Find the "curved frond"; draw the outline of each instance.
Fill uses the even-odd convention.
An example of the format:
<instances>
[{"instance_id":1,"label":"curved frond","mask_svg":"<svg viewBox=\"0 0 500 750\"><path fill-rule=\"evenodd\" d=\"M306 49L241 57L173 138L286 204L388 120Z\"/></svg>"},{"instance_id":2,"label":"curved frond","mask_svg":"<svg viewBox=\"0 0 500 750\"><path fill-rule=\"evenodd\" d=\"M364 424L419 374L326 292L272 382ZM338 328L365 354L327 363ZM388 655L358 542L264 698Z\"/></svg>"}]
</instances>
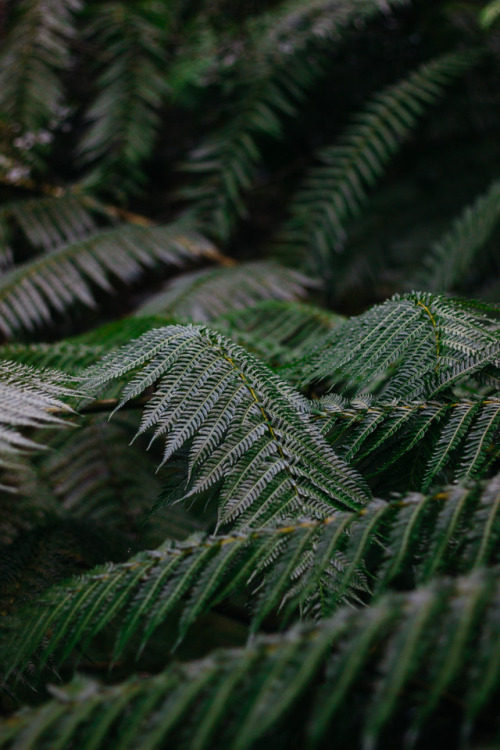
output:
<instances>
[{"instance_id":1,"label":"curved frond","mask_svg":"<svg viewBox=\"0 0 500 750\"><path fill-rule=\"evenodd\" d=\"M172 665L159 675L132 679L107 687L85 677L76 677L70 685L50 688L53 698L38 708L24 710L0 724L0 747L26 746L28 739L33 750L52 749L71 742L82 747L105 742L109 749L183 747L202 749L217 746L245 750L264 738L280 747L289 747L300 735L303 746L330 747L333 737L340 748L364 745L373 748L387 746L387 741L403 743L405 735L417 739L426 729L450 744L461 730L467 737L494 738L500 674L500 637L498 571L477 571L454 582L440 579L409 594L389 594L368 610L356 611L346 607L317 627L297 627L280 635L260 637L246 649L220 650L199 661Z\"/></svg>"},{"instance_id":2,"label":"curved frond","mask_svg":"<svg viewBox=\"0 0 500 750\"><path fill-rule=\"evenodd\" d=\"M498 385L498 361L500 350L500 337L497 308L470 301L449 299L440 296L417 292L402 297L398 295L335 328L320 347L296 366L304 372L303 381L308 382L326 378L333 384L339 384L344 391L353 389L357 394L376 388L385 400L403 400L431 399L452 389L459 382L470 376L485 376Z\"/></svg>"},{"instance_id":3,"label":"curved frond","mask_svg":"<svg viewBox=\"0 0 500 750\"><path fill-rule=\"evenodd\" d=\"M478 59L477 52L461 51L446 54L424 65L405 79L376 94L363 111L356 116L337 144L318 152L319 165L312 168L291 203L291 217L281 232L281 240L287 250L295 248L314 259L317 272L330 276L335 254L344 248L348 220L357 215L366 199L368 191L384 172L387 165L414 131L420 118L424 115L428 106L434 104L454 81Z\"/></svg>"},{"instance_id":4,"label":"curved frond","mask_svg":"<svg viewBox=\"0 0 500 750\"><path fill-rule=\"evenodd\" d=\"M430 252L423 260L421 267L407 287L424 289L435 292L444 292L454 288L457 283L463 282L470 267L500 221L500 181L494 181L485 194L476 199L474 203L466 208L453 224L449 232L431 248Z\"/></svg>"},{"instance_id":5,"label":"curved frond","mask_svg":"<svg viewBox=\"0 0 500 750\"><path fill-rule=\"evenodd\" d=\"M189 498L223 481L219 499L221 524L240 518L240 523L254 523L272 515L286 515L291 508L302 508L303 512L324 513L332 507L357 507L369 498L362 479L335 456L314 424L308 401L248 352L220 334L198 326L171 326L151 331L129 345L109 355L89 371L85 386L90 393L131 373L134 377L123 387L121 406L156 384L156 389L144 411L139 434L154 427L153 440L165 435L164 462L189 441L189 481L185 494Z\"/></svg>"},{"instance_id":6,"label":"curved frond","mask_svg":"<svg viewBox=\"0 0 500 750\"><path fill-rule=\"evenodd\" d=\"M178 319L199 322L208 321L232 311L248 308L264 300L292 300L305 296L310 288L316 285L314 280L295 270L272 263L254 262L229 267L204 270L185 274L169 283L164 291L148 299L146 303L139 308L136 314L145 315L167 313Z\"/></svg>"},{"instance_id":7,"label":"curved frond","mask_svg":"<svg viewBox=\"0 0 500 750\"><path fill-rule=\"evenodd\" d=\"M61 313L73 304L79 302L90 307L96 306L91 287L97 287L108 292L112 291L111 278L129 284L139 277L143 269L159 263L167 265L179 266L189 260L216 257L216 251L208 241L195 233L180 230L174 226L144 227L126 225L102 231L83 240L64 246L20 266L0 278L0 328L8 339L19 329L31 329L51 322L54 312Z\"/></svg>"}]
</instances>

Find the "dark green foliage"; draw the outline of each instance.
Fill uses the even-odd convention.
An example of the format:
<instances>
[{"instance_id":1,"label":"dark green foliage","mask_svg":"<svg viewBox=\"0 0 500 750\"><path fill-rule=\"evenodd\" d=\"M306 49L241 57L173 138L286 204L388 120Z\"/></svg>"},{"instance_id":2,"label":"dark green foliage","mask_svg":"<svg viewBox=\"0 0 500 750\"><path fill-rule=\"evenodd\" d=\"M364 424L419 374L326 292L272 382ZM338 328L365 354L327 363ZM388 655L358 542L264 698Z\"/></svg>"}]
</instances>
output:
<instances>
[{"instance_id":1,"label":"dark green foliage","mask_svg":"<svg viewBox=\"0 0 500 750\"><path fill-rule=\"evenodd\" d=\"M500 200L498 2L409 3L402 0L203 0L21 1L0 10L0 749L160 750L168 748L275 749L494 748L500 736L500 346L498 241Z\"/></svg>"}]
</instances>

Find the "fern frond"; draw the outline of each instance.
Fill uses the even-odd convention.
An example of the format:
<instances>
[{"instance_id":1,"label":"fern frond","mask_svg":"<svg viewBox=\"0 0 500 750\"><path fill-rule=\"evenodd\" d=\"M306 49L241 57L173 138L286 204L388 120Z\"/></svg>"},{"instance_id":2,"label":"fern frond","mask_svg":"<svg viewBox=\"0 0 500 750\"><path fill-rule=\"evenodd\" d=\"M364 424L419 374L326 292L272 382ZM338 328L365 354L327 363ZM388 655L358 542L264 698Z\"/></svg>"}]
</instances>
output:
<instances>
[{"instance_id":1,"label":"fern frond","mask_svg":"<svg viewBox=\"0 0 500 750\"><path fill-rule=\"evenodd\" d=\"M199 661L173 665L157 675L105 687L88 678L76 677L70 685L50 688L54 698L38 708L26 709L0 724L0 747L26 746L28 739L33 750L60 747L69 741L82 747L104 741L111 748L195 747L199 750L216 745L244 750L263 740L288 748L300 732L304 746L328 747L334 736L339 747L385 747L389 739L402 744L409 731L414 740L427 730L454 742L460 730L469 737L494 738L500 674L498 571L477 571L454 582L440 579L409 594L389 594L369 609L356 612L346 607L317 627L299 626L281 635L260 637L246 649L221 650Z\"/></svg>"},{"instance_id":2,"label":"fern frond","mask_svg":"<svg viewBox=\"0 0 500 750\"><path fill-rule=\"evenodd\" d=\"M500 220L500 181L495 181L484 195L482 195L457 218L448 233L432 247L429 253L423 260L421 267L407 287L424 289L435 292L444 292L454 288L456 284L461 282L465 279L467 272Z\"/></svg>"},{"instance_id":3,"label":"fern frond","mask_svg":"<svg viewBox=\"0 0 500 750\"><path fill-rule=\"evenodd\" d=\"M27 239L34 249L48 251L64 244L76 242L95 232L97 227L83 197L69 194L59 197L47 197L19 200L12 203L3 204L0 209L0 222L4 223L9 219L13 219L16 225Z\"/></svg>"},{"instance_id":4,"label":"fern frond","mask_svg":"<svg viewBox=\"0 0 500 750\"><path fill-rule=\"evenodd\" d=\"M279 9L279 21L271 11L267 24L257 26L255 36L256 48L249 51L240 66L242 97L234 107L229 123L191 152L189 161L184 166L184 170L197 177L196 183L182 191L183 196L193 201L192 209L205 232L223 240L227 239L236 220L246 213L244 195L255 182L256 169L261 158L261 141L266 138L280 138L285 117L296 116L298 108L324 71L334 43L339 42L346 27L359 25L393 6L401 5L401 0L382 2L378 0L360 0L348 3L334 3L329 0L323 0L305 5L295 2L287 3Z\"/></svg>"},{"instance_id":5,"label":"fern frond","mask_svg":"<svg viewBox=\"0 0 500 750\"><path fill-rule=\"evenodd\" d=\"M348 402L337 397L326 397L318 402L318 410L323 422L322 430L337 453L368 476L382 473L408 453L419 452L420 468L411 471L413 481L421 491L427 491L444 470L448 470L448 479L478 478L500 456L496 439L500 418L500 399L492 397L486 399L464 398L457 401L420 401L404 403L386 403L382 400L358 399ZM425 459L421 456L423 447Z\"/></svg>"},{"instance_id":6,"label":"fern frond","mask_svg":"<svg viewBox=\"0 0 500 750\"><path fill-rule=\"evenodd\" d=\"M432 495L411 494L391 503L378 500L358 512L338 512L318 520L296 517L284 523L220 536L198 534L182 542L167 541L157 549L139 553L126 562L103 566L56 586L22 611L22 638L16 628L10 641L8 626L4 636L3 662L8 670L22 669L35 652L39 652L41 669L51 654L57 653L59 662L66 660L76 647L86 648L107 625L113 625L116 660L132 642L141 651L163 621L177 619L180 639L197 619L230 595L246 590L252 605L252 630L256 630L269 613L278 611L282 624L294 616L322 618L330 616L344 601L368 602L395 583L406 588L431 581L438 574L458 575L499 563L498 542L500 538L500 476L483 485L451 487ZM24 645L14 648L14 639Z\"/></svg>"},{"instance_id":7,"label":"fern frond","mask_svg":"<svg viewBox=\"0 0 500 750\"><path fill-rule=\"evenodd\" d=\"M214 257L215 250L209 242L195 233L180 230L174 226L144 227L126 225L102 231L83 240L64 246L20 266L0 278L0 328L8 339L19 329L31 330L38 326L50 323L54 312L61 313L77 302L92 307L96 305L91 287L96 286L108 292L113 291L110 279L114 278L122 282L130 283L140 276L143 269L159 263L178 266L189 260Z\"/></svg>"},{"instance_id":8,"label":"fern frond","mask_svg":"<svg viewBox=\"0 0 500 750\"><path fill-rule=\"evenodd\" d=\"M363 111L355 117L338 144L321 150L318 154L319 165L312 168L299 189L290 207L291 216L281 233L281 240L286 251L299 251L314 259L316 271L330 278L334 257L345 245L347 221L357 215L366 199L368 191L382 175L387 165L414 131L420 118L424 115L428 106L434 104L445 92L447 87L479 59L477 53L472 51L460 51L446 54L424 65L405 79L376 94Z\"/></svg>"},{"instance_id":9,"label":"fern frond","mask_svg":"<svg viewBox=\"0 0 500 750\"><path fill-rule=\"evenodd\" d=\"M73 410L61 399L76 395L76 391L67 386L68 377L55 371L41 370L11 362L0 362L0 391L2 403L0 414L0 467L3 469L16 467L16 454L24 452L29 449L41 448L36 442L22 435L19 428L27 428L62 425L66 424L60 416Z\"/></svg>"},{"instance_id":10,"label":"fern frond","mask_svg":"<svg viewBox=\"0 0 500 750\"><path fill-rule=\"evenodd\" d=\"M13 27L7 37L0 59L0 109L12 125L20 127L22 135L29 134L32 138L39 129L47 127L62 105L62 83L60 74L69 67L69 43L74 34L73 15L80 7L80 0L22 0L14 10Z\"/></svg>"},{"instance_id":11,"label":"fern frond","mask_svg":"<svg viewBox=\"0 0 500 750\"><path fill-rule=\"evenodd\" d=\"M185 498L206 490L224 480L219 499L221 524L241 517L240 523L252 523L269 515L286 515L290 508L302 508L302 512L327 512L333 506L357 507L369 498L361 478L336 457L314 425L307 400L249 353L222 335L202 327L187 325L162 328L151 331L129 345L109 355L89 371L86 386L88 393L95 393L105 385L124 378L128 373L137 372L123 389L120 406L157 384L156 390L144 412L139 433L155 427L153 440L166 434L163 463L190 440L189 474L192 479L186 489Z\"/></svg>"},{"instance_id":12,"label":"fern frond","mask_svg":"<svg viewBox=\"0 0 500 750\"><path fill-rule=\"evenodd\" d=\"M139 185L144 182L143 163L150 156L160 123L159 111L169 91L165 70L167 60L165 27L168 17L173 12L164 4L112 2L98 5L86 35L89 41L105 53L97 55L99 62L105 61L97 79L98 94L86 113L89 125L80 143L79 149L83 163L91 165L93 171L85 177L86 183L120 193L136 192Z\"/></svg>"},{"instance_id":13,"label":"fern frond","mask_svg":"<svg viewBox=\"0 0 500 750\"><path fill-rule=\"evenodd\" d=\"M441 296L416 292L402 297L397 296L359 316L350 319L333 330L319 349L296 366L306 373L303 383L328 378L332 384L341 384L344 390L353 389L359 394L376 387L385 401L429 399L452 389L462 378L483 373L498 382L498 362L500 339L497 308L463 300L451 300Z\"/></svg>"},{"instance_id":14,"label":"fern frond","mask_svg":"<svg viewBox=\"0 0 500 750\"><path fill-rule=\"evenodd\" d=\"M164 291L148 299L146 303L139 308L136 314L147 315L167 313L178 319L199 322L208 321L232 311L247 308L264 300L272 299L281 300L293 300L305 296L308 290L315 285L314 280L295 270L272 263L254 262L230 267L204 270L185 274L169 283Z\"/></svg>"}]
</instances>

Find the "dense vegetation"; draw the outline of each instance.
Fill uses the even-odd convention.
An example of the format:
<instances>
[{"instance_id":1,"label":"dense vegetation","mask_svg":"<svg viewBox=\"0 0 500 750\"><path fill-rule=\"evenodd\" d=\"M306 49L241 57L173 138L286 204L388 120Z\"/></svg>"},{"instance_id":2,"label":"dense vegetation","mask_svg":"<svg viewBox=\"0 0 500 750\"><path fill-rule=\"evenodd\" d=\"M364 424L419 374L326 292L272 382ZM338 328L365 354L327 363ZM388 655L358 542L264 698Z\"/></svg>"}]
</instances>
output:
<instances>
[{"instance_id":1,"label":"dense vegetation","mask_svg":"<svg viewBox=\"0 0 500 750\"><path fill-rule=\"evenodd\" d=\"M0 748L97 749L214 748L494 748L500 741L500 330L499 318L500 239L500 3L379 0L21 0L3 4L0 20L0 393Z\"/></svg>"}]
</instances>

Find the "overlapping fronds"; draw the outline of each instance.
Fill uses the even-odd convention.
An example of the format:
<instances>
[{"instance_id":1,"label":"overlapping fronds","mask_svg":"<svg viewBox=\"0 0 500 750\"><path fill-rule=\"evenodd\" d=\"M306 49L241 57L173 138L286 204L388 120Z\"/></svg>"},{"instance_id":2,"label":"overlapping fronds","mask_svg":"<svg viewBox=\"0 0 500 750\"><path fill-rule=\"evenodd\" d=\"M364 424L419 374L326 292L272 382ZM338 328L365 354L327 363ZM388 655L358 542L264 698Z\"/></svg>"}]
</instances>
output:
<instances>
[{"instance_id":1,"label":"overlapping fronds","mask_svg":"<svg viewBox=\"0 0 500 750\"><path fill-rule=\"evenodd\" d=\"M199 271L185 274L169 283L165 290L149 299L137 312L141 315L167 313L180 320L184 319L199 322L205 322L232 311L244 309L267 299L292 300L304 297L315 284L312 279L293 269L267 262L253 262L234 266Z\"/></svg>"},{"instance_id":2,"label":"overlapping fronds","mask_svg":"<svg viewBox=\"0 0 500 750\"><path fill-rule=\"evenodd\" d=\"M485 194L478 197L472 205L467 207L455 221L447 234L433 246L413 279L408 284L408 288L416 288L436 292L444 292L454 288L457 283L463 282L472 264L500 221L500 181L494 181Z\"/></svg>"},{"instance_id":3,"label":"overlapping fronds","mask_svg":"<svg viewBox=\"0 0 500 750\"><path fill-rule=\"evenodd\" d=\"M166 3L112 2L97 5L91 26L87 30L87 39L104 53L97 58L102 68L97 79L98 94L85 115L90 123L79 147L83 162L92 164L93 170L86 178L87 182L120 193L133 191L145 179L141 167L151 153L160 122L159 111L169 91L165 70L167 61L165 28L172 9Z\"/></svg>"},{"instance_id":4,"label":"overlapping fronds","mask_svg":"<svg viewBox=\"0 0 500 750\"><path fill-rule=\"evenodd\" d=\"M391 503L378 500L359 512L338 512L319 520L295 518L284 523L227 535L214 536L197 534L180 543L169 540L156 549L142 552L123 563L108 564L54 587L22 612L21 638L17 628L12 636L4 632L2 658L6 670L23 669L36 651L40 669L54 652L61 663L77 648L85 648L106 626L113 625L116 660L132 644L141 651L162 622L176 620L181 639L197 619L229 596L246 589L251 602L253 631L271 612L279 610L282 625L293 615L318 619L330 616L343 601L368 602L395 583L402 589L424 584L438 574L457 575L500 564L500 486L499 475L485 485L455 486L431 495L412 494ZM14 638L22 644L14 647Z\"/></svg>"},{"instance_id":5,"label":"overlapping fronds","mask_svg":"<svg viewBox=\"0 0 500 750\"><path fill-rule=\"evenodd\" d=\"M61 247L16 268L0 278L0 329L7 338L20 329L29 330L51 322L54 313L62 313L69 307L78 302L91 307L96 305L91 287L97 287L111 293L113 279L130 283L139 277L143 269L158 264L179 266L190 260L215 258L217 254L211 243L193 232L181 230L174 225L170 226L146 227L125 225L101 231L85 239Z\"/></svg>"},{"instance_id":6,"label":"overlapping fronds","mask_svg":"<svg viewBox=\"0 0 500 750\"><path fill-rule=\"evenodd\" d=\"M425 293L416 292L401 297L397 295L390 300L338 326L325 339L324 344L299 364L307 383L326 378L333 384L338 384L346 391L354 390L358 394L370 389L375 390L387 401L394 399L404 400L431 399L437 395L447 393L462 380L472 376L489 379L498 389L498 369L500 349L500 335L497 308L470 301L456 300Z\"/></svg>"},{"instance_id":7,"label":"overlapping fronds","mask_svg":"<svg viewBox=\"0 0 500 750\"><path fill-rule=\"evenodd\" d=\"M255 183L256 169L261 158L261 140L281 136L284 118L297 115L297 108L323 73L334 43L339 43L346 27L359 25L391 7L402 4L401 0L382 2L378 0L361 0L337 3L326 0L306 4L287 3L278 10L279 19L271 12L267 23L258 23L255 31L254 48L245 51L240 62L239 71L241 93L227 124L192 151L184 169L197 177L193 184L183 190L183 195L193 201L193 211L200 221L204 231L224 240L228 237L236 219L247 212L243 196Z\"/></svg>"},{"instance_id":8,"label":"overlapping fronds","mask_svg":"<svg viewBox=\"0 0 500 750\"><path fill-rule=\"evenodd\" d=\"M383 174L387 165L412 134L428 106L434 104L454 81L477 60L477 54L471 50L449 53L426 63L408 77L377 94L356 117L335 145L321 150L318 154L319 165L313 167L305 177L291 205L291 216L281 233L281 240L285 248L298 250L315 260L316 269L321 273L330 273L335 254L344 247L348 220L357 215L366 199L368 191Z\"/></svg>"},{"instance_id":9,"label":"overlapping fronds","mask_svg":"<svg viewBox=\"0 0 500 750\"><path fill-rule=\"evenodd\" d=\"M30 147L34 145L39 129L45 129L61 107L62 101L62 88L61 73L69 67L69 43L74 34L73 21L74 12L80 8L80 0L23 0L12 9L14 17L12 21L13 26L3 48L0 58L0 110L11 126L17 127L18 136L35 140Z\"/></svg>"},{"instance_id":10,"label":"overlapping fronds","mask_svg":"<svg viewBox=\"0 0 500 750\"><path fill-rule=\"evenodd\" d=\"M239 525L260 522L265 518L287 514L292 509L301 508L304 513L324 513L333 507L357 507L367 501L368 495L361 478L336 457L313 422L309 402L248 352L220 334L200 326L178 325L153 330L106 357L89 372L85 387L88 393L94 393L104 386L131 373L132 377L122 390L121 406L156 384L156 389L144 411L139 434L154 428L153 439L165 436L163 464L189 441L189 478L184 497L191 497L221 482L219 519L221 524L239 519Z\"/></svg>"},{"instance_id":11,"label":"overlapping fronds","mask_svg":"<svg viewBox=\"0 0 500 750\"><path fill-rule=\"evenodd\" d=\"M332 737L340 748L360 746L375 748L417 739L423 732L444 726L450 746L475 737L494 740L500 675L500 636L498 571L478 571L453 582L442 578L410 594L388 594L372 607L358 612L346 607L317 627L299 626L281 635L260 637L246 649L220 650L199 661L172 665L159 675L132 679L110 687L78 676L66 687L50 687L53 698L38 708L22 711L0 725L0 747L59 748L71 743L80 747L137 748L185 747L201 749L217 746L245 750L264 738L278 748L295 746L298 737L302 747L331 747Z\"/></svg>"},{"instance_id":12,"label":"overlapping fronds","mask_svg":"<svg viewBox=\"0 0 500 750\"><path fill-rule=\"evenodd\" d=\"M443 476L448 480L482 476L500 457L498 438L500 423L500 399L496 397L480 398L476 397L464 398L454 401L418 401L405 403L376 401L369 397L348 401L339 397L326 397L318 403L323 423L323 430L335 451L347 461L361 470L364 476L381 474L403 457L410 461L409 473L414 487L425 491Z\"/></svg>"},{"instance_id":13,"label":"overlapping fronds","mask_svg":"<svg viewBox=\"0 0 500 750\"><path fill-rule=\"evenodd\" d=\"M61 399L76 394L67 384L68 377L55 371L39 370L11 362L2 361L0 365L0 390L2 407L0 411L0 465L2 469L11 468L16 465L16 453L41 447L32 440L22 435L21 428L63 425L62 415L71 411L70 407Z\"/></svg>"},{"instance_id":14,"label":"overlapping fronds","mask_svg":"<svg viewBox=\"0 0 500 750\"><path fill-rule=\"evenodd\" d=\"M84 198L77 195L67 194L62 196L52 196L20 200L7 204L3 204L0 208L0 222L5 226L9 220L14 220L16 225L34 248L49 251L64 244L76 242L93 233L97 228L91 212L89 210Z\"/></svg>"}]
</instances>

